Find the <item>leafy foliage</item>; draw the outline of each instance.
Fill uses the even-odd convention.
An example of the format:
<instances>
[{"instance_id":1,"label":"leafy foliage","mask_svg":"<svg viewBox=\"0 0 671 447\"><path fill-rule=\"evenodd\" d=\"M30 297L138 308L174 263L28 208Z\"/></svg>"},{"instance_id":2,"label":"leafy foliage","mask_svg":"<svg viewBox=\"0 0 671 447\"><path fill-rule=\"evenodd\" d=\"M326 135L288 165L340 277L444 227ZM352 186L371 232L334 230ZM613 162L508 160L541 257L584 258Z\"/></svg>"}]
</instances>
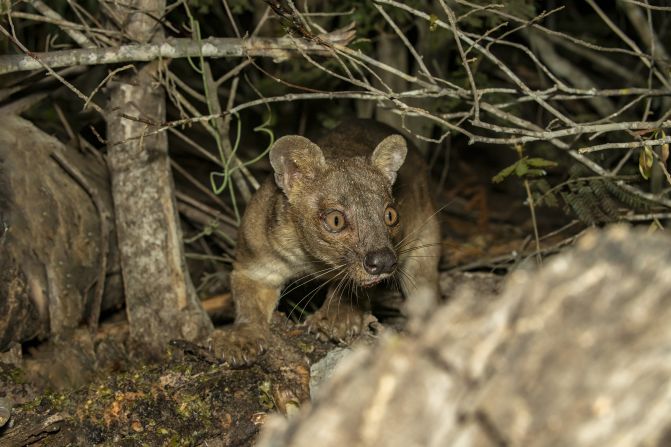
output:
<instances>
[{"instance_id":1,"label":"leafy foliage","mask_svg":"<svg viewBox=\"0 0 671 447\"><path fill-rule=\"evenodd\" d=\"M554 167L558 165L556 162L540 158L529 158L528 156L524 156L513 164L505 168L492 178L493 183L499 183L501 182L513 174L520 178L535 177L540 177L546 175L546 171L542 168Z\"/></svg>"}]
</instances>

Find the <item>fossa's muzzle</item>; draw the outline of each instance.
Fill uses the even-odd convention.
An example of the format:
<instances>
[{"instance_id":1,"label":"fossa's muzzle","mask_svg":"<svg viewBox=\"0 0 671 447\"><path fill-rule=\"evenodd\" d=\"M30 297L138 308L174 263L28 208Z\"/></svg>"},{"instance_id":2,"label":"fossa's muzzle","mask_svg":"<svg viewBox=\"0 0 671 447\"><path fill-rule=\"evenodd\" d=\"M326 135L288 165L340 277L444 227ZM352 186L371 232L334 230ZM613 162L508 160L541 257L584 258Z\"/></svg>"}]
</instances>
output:
<instances>
[{"instance_id":1,"label":"fossa's muzzle","mask_svg":"<svg viewBox=\"0 0 671 447\"><path fill-rule=\"evenodd\" d=\"M386 247L384 248L371 251L366 254L363 261L363 265L366 272L372 275L379 275L387 273L391 273L395 270L397 263L397 258L394 252L390 248Z\"/></svg>"}]
</instances>

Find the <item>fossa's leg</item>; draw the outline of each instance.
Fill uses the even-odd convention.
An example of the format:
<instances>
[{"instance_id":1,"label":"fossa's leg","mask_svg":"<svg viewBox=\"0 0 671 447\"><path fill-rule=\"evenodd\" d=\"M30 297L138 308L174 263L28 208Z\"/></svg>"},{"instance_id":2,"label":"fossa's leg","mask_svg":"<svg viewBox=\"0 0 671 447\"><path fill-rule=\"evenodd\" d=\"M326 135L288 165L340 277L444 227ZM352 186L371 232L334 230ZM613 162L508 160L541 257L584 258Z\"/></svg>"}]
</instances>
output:
<instances>
[{"instance_id":1,"label":"fossa's leg","mask_svg":"<svg viewBox=\"0 0 671 447\"><path fill-rule=\"evenodd\" d=\"M280 295L280 288L264 284L248 277L242 272L234 270L231 276L231 282L232 294L235 298L236 312L235 324L230 328L215 330L211 337L211 342L215 355L235 365L251 363L266 349L269 335L269 323Z\"/></svg>"}]
</instances>

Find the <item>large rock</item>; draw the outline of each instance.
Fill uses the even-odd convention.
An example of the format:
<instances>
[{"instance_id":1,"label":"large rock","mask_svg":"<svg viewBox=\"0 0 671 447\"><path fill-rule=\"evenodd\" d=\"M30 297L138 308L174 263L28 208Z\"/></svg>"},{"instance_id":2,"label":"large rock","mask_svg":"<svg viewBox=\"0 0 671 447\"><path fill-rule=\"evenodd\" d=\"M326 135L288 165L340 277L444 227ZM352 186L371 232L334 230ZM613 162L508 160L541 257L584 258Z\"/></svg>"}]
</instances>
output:
<instances>
[{"instance_id":1,"label":"large rock","mask_svg":"<svg viewBox=\"0 0 671 447\"><path fill-rule=\"evenodd\" d=\"M582 238L575 248L550 260L538 272L519 271L510 276L503 294L497 298L464 291L434 315L418 335L410 337L389 336L377 348L360 349L347 358L312 403L299 416L288 421L279 418L269 422L258 445L262 447L297 446L502 446L660 446L671 445L671 240L665 234L648 235L619 225L604 232L593 232Z\"/></svg>"}]
</instances>

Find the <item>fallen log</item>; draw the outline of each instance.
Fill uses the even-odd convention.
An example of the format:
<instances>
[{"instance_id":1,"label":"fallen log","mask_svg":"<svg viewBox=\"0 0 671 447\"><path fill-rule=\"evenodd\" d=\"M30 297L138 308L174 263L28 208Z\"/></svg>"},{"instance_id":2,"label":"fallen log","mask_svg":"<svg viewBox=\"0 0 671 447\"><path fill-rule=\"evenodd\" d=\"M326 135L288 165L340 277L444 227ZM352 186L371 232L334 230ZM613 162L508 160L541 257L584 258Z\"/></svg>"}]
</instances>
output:
<instances>
[{"instance_id":1,"label":"fallen log","mask_svg":"<svg viewBox=\"0 0 671 447\"><path fill-rule=\"evenodd\" d=\"M104 161L99 155L67 147L29 122L15 115L7 114L0 123L0 352L7 350L12 344L34 339L61 335L86 321L95 325L101 309L110 309L122 305L122 294L115 235L112 221L113 211L109 188L109 179Z\"/></svg>"}]
</instances>

